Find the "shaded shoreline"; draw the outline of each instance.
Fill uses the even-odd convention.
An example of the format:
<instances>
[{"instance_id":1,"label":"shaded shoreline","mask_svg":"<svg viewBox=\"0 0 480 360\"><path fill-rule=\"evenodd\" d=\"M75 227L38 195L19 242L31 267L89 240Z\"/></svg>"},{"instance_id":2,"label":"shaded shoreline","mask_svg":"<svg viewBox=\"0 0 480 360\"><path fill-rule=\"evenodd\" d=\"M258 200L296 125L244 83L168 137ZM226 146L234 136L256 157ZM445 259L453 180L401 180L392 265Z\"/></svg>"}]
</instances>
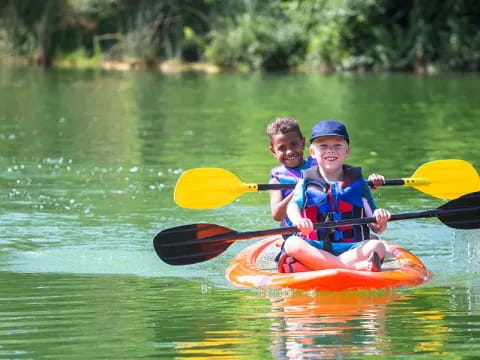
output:
<instances>
[{"instance_id":1,"label":"shaded shoreline","mask_svg":"<svg viewBox=\"0 0 480 360\"><path fill-rule=\"evenodd\" d=\"M252 72L236 69L226 68L207 62L189 62L173 59L149 63L138 60L129 60L120 61L108 60L86 59L81 58L79 59L64 59L55 61L50 68L91 69L126 72L127 71L139 71L151 70L166 74L193 72L214 74L222 72ZM342 71L337 71L331 66L325 64L317 67L307 66L299 66L283 70L285 72L311 72L323 74L331 74L336 72L345 73L399 73L395 71L376 70L360 68L354 70ZM7 57L0 58L0 67L5 66L35 67L42 68L44 67L36 64L32 59L19 57ZM433 75L441 72L435 65L417 65L413 71L407 71L407 73Z\"/></svg>"},{"instance_id":2,"label":"shaded shoreline","mask_svg":"<svg viewBox=\"0 0 480 360\"><path fill-rule=\"evenodd\" d=\"M197 72L212 73L218 73L225 70L218 66L207 62L185 62L177 60L168 60L149 64L144 62L135 60L129 61L113 61L101 60L103 61L84 59L65 59L56 61L51 67L52 69L59 68L94 69L118 71L154 70L163 73ZM25 58L4 57L0 59L0 67L8 66L31 67L44 68L35 64L33 60Z\"/></svg>"}]
</instances>

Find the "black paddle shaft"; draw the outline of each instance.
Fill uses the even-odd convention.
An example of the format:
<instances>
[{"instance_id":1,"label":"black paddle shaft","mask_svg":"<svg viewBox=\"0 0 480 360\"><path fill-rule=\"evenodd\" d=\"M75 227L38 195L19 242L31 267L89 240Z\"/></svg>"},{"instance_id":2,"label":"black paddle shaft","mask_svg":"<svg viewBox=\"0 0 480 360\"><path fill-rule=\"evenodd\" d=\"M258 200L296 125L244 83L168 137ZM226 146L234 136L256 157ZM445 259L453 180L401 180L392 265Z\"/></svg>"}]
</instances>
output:
<instances>
[{"instance_id":1,"label":"black paddle shaft","mask_svg":"<svg viewBox=\"0 0 480 360\"><path fill-rule=\"evenodd\" d=\"M226 242L233 242L238 240L293 233L298 232L298 229L294 226L289 227L279 228L255 231L237 232L233 230L218 233L220 234L209 237L192 237L186 234L186 237L177 234L175 242L165 242L159 245L168 247L185 246L196 244L200 241L205 244L207 243ZM472 212L480 213L480 206L472 208L462 208L447 210L437 209L410 213L396 214L392 215L389 221L396 221L409 219L438 217L444 224L453 228L464 229L472 229L480 227L480 219L472 222L472 219L463 219L457 215ZM314 229L329 228L352 225L357 225L371 223L376 223L376 217L364 217L366 218L350 219L318 223L314 224ZM203 224L193 224L197 226ZM207 224L212 226L216 225Z\"/></svg>"},{"instance_id":2,"label":"black paddle shaft","mask_svg":"<svg viewBox=\"0 0 480 360\"><path fill-rule=\"evenodd\" d=\"M296 184L285 184L279 183L281 184L258 184L258 191L271 190L295 189ZM386 180L384 184L381 186L396 185L404 185L405 181L402 179L395 179L391 180ZM367 181L367 182L369 186L373 186L373 182L369 181Z\"/></svg>"},{"instance_id":3,"label":"black paddle shaft","mask_svg":"<svg viewBox=\"0 0 480 360\"><path fill-rule=\"evenodd\" d=\"M160 258L167 263L173 265L182 265L193 264L214 258L226 250L234 241L243 239L293 233L299 230L295 227L280 228L256 231L240 232L218 225L201 223L197 224L185 225L164 230L158 233L153 241L155 250ZM463 196L447 203L436 209L430 210L392 215L389 221L405 220L407 219L436 217L447 226L459 229L473 229L480 228L480 192L475 192ZM314 224L315 229L372 223L376 222L375 216L365 218L351 219L332 221Z\"/></svg>"}]
</instances>

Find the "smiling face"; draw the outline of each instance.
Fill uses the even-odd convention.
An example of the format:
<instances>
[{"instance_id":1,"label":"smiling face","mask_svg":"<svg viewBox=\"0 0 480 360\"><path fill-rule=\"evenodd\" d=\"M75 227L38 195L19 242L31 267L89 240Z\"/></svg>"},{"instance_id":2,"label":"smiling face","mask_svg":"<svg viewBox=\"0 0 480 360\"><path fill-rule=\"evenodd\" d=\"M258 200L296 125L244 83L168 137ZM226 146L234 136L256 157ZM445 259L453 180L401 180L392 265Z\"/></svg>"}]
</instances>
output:
<instances>
[{"instance_id":1,"label":"smiling face","mask_svg":"<svg viewBox=\"0 0 480 360\"><path fill-rule=\"evenodd\" d=\"M272 153L277 160L281 163L288 167L293 168L299 167L303 165L304 157L305 139L296 131L291 131L286 133L282 133L271 136L271 145L269 148Z\"/></svg>"},{"instance_id":2,"label":"smiling face","mask_svg":"<svg viewBox=\"0 0 480 360\"><path fill-rule=\"evenodd\" d=\"M334 174L340 173L345 160L348 156L350 152L350 148L346 140L340 136L323 136L314 139L311 145L310 150L311 155L316 159L320 167L325 173Z\"/></svg>"}]
</instances>

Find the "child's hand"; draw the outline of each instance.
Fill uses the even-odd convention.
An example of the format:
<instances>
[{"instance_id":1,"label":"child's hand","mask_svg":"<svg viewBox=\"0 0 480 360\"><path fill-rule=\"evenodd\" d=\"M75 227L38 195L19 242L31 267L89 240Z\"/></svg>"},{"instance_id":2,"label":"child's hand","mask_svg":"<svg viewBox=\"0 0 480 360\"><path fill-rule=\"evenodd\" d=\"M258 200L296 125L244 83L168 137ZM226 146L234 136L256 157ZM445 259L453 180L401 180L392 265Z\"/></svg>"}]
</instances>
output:
<instances>
[{"instance_id":1,"label":"child's hand","mask_svg":"<svg viewBox=\"0 0 480 360\"><path fill-rule=\"evenodd\" d=\"M375 232L380 233L384 232L387 226L387 223L391 216L390 212L387 210L379 208L374 211L373 215L376 219L376 223L372 225L374 229Z\"/></svg>"},{"instance_id":2,"label":"child's hand","mask_svg":"<svg viewBox=\"0 0 480 360\"><path fill-rule=\"evenodd\" d=\"M298 228L303 235L306 236L312 231L314 230L312 221L310 219L306 218L300 218L294 225Z\"/></svg>"},{"instance_id":3,"label":"child's hand","mask_svg":"<svg viewBox=\"0 0 480 360\"><path fill-rule=\"evenodd\" d=\"M385 209L384 209L379 208L374 211L373 215L376 219L376 223L380 225L382 225L384 224L390 219L391 215L389 211Z\"/></svg>"},{"instance_id":4,"label":"child's hand","mask_svg":"<svg viewBox=\"0 0 480 360\"><path fill-rule=\"evenodd\" d=\"M370 175L369 174L368 181L372 183L371 189L375 190L376 189L381 186L385 183L385 179L382 175L374 173Z\"/></svg>"}]
</instances>

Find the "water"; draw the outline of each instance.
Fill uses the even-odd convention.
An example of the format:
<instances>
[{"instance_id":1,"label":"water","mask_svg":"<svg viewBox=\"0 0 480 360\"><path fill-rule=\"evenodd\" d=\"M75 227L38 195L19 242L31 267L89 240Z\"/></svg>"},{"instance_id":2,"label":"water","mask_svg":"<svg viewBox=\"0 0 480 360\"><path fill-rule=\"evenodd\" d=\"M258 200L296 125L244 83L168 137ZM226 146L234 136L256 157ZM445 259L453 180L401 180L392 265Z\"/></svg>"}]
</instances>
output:
<instances>
[{"instance_id":1,"label":"water","mask_svg":"<svg viewBox=\"0 0 480 360\"><path fill-rule=\"evenodd\" d=\"M247 359L331 357L357 358L380 355L386 358L475 358L480 350L480 282L479 277L480 231L456 231L431 218L391 223L383 238L408 248L423 260L435 277L418 288L329 294L235 288L224 279L223 272L234 255L256 240L238 241L221 256L197 265L175 267L162 263L153 251L151 240L159 230L179 225L209 221L238 231L261 230L278 226L270 219L267 193L245 194L224 208L204 211L181 209L173 203L172 190L182 170L198 167L227 168L245 182L267 183L269 169L277 164L267 149L266 125L277 116L295 116L307 137L314 122L331 117L344 121L350 130L352 150L349 163L362 166L365 174L377 171L389 178L409 177L424 162L437 159L460 158L480 168L477 142L479 77L475 75L446 75L431 77L404 75L237 74L164 76L156 73L114 73L95 71L40 71L3 68L0 78L0 284L0 357L9 359L120 358L190 358ZM376 202L394 213L433 209L445 202L404 186L376 190Z\"/></svg>"}]
</instances>

